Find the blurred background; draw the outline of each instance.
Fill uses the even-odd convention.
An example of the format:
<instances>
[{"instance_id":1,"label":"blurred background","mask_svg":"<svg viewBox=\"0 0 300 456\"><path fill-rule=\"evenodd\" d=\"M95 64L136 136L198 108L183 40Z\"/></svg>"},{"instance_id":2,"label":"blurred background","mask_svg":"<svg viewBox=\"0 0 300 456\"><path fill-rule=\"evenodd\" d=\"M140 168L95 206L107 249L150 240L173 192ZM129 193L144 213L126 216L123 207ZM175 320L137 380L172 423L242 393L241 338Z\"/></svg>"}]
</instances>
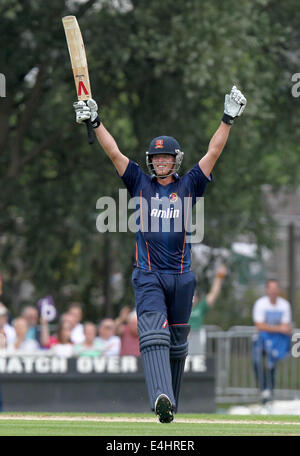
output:
<instances>
[{"instance_id":1,"label":"blurred background","mask_svg":"<svg viewBox=\"0 0 300 456\"><path fill-rule=\"evenodd\" d=\"M252 305L264 292L266 278L279 278L282 295L291 303L294 328L300 327L300 135L299 101L293 76L300 71L299 4L293 0L282 2L263 0L225 2L204 0L98 0L76 1L0 0L0 71L5 77L6 89L0 99L0 246L1 300L9 311L10 321L20 315L25 306L36 306L41 298L50 295L60 316L75 302L82 303L82 321L98 322L105 317L118 318L122 309L135 307L131 279L135 238L133 233L98 233L96 229L96 201L103 196L111 196L118 200L118 192L122 185L110 161L97 143L92 146L87 143L86 128L76 125L72 103L77 99L61 17L71 14L77 17L86 47L93 98L97 101L104 124L116 139L121 151L146 169L145 153L152 138L164 134L176 137L185 153L181 174L185 173L205 154L210 139L218 126L223 113L224 97L234 84L245 93L248 103L244 114L233 126L228 143L213 172L213 183L207 186L205 197L205 231L203 243L193 247L193 268L198 280L197 291L200 297L207 293L219 265L224 262L228 269L220 297L207 315L205 324L218 326L223 332L236 325L252 326Z\"/></svg>"}]
</instances>

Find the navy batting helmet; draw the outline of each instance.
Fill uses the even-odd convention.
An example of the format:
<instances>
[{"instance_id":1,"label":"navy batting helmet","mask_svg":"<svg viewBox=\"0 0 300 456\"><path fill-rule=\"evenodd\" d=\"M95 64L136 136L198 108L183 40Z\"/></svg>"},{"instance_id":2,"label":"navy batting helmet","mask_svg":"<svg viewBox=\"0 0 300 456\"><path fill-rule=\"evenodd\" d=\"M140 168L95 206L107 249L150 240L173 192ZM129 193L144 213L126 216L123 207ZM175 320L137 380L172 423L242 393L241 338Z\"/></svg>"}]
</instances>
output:
<instances>
[{"instance_id":1,"label":"navy batting helmet","mask_svg":"<svg viewBox=\"0 0 300 456\"><path fill-rule=\"evenodd\" d=\"M159 154L167 154L171 155L175 157L175 163L173 168L170 173L166 175L160 177L166 177L178 171L182 162L184 153L181 150L180 146L178 142L175 138L168 136L160 136L153 139L149 145L149 149L146 153L146 163L149 171L151 175L156 175L154 167L152 161L152 156Z\"/></svg>"}]
</instances>

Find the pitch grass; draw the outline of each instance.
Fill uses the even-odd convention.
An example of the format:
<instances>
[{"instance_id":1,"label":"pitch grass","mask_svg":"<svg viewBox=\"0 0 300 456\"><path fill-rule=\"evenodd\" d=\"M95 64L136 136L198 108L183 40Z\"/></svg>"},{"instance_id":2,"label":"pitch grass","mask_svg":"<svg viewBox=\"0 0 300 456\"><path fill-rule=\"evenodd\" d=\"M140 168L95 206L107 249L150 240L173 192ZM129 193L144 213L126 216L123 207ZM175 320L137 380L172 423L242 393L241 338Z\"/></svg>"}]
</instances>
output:
<instances>
[{"instance_id":1,"label":"pitch grass","mask_svg":"<svg viewBox=\"0 0 300 456\"><path fill-rule=\"evenodd\" d=\"M174 422L170 424L164 424L158 423L153 415L146 414L66 414L10 413L10 420L0 419L0 436L121 436L223 436L300 436L300 416L256 415L239 416L231 415L211 414L207 415L203 414L196 415L192 414L178 414L176 418L182 420L201 420L206 421L201 423L185 422ZM107 418L107 421L85 421L90 418ZM140 422L142 418L153 419L153 422ZM66 421L54 421L54 417L66 418ZM38 414L43 420L30 420L30 416L37 418ZM68 418L79 418L75 421L68 421ZM44 420L48 417L53 419ZM127 419L136 421L125 421ZM112 417L114 421L109 421ZM117 417L121 421L116 421Z\"/></svg>"}]
</instances>

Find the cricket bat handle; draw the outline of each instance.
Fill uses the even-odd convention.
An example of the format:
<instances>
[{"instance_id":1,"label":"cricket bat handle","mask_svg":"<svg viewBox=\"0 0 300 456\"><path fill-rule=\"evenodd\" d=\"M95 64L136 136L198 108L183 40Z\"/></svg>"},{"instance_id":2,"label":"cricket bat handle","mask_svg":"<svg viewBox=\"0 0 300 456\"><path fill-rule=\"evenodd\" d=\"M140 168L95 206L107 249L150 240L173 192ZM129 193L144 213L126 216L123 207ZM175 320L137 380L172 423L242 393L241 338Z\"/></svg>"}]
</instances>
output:
<instances>
[{"instance_id":1,"label":"cricket bat handle","mask_svg":"<svg viewBox=\"0 0 300 456\"><path fill-rule=\"evenodd\" d=\"M95 139L95 135L94 130L92 126L91 120L89 118L86 122L88 138L89 144L93 144Z\"/></svg>"}]
</instances>

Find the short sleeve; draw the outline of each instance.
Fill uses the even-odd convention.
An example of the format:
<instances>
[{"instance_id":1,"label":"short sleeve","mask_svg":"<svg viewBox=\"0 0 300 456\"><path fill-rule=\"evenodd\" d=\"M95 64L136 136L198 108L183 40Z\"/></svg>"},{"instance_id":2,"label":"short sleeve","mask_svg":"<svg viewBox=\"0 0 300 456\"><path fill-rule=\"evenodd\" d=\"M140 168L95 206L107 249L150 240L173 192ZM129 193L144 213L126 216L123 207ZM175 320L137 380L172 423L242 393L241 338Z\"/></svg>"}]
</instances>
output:
<instances>
[{"instance_id":1,"label":"short sleeve","mask_svg":"<svg viewBox=\"0 0 300 456\"><path fill-rule=\"evenodd\" d=\"M254 323L263 323L265 319L265 314L264 309L262 305L261 301L256 301L254 305L253 312L253 319Z\"/></svg>"},{"instance_id":2,"label":"short sleeve","mask_svg":"<svg viewBox=\"0 0 300 456\"><path fill-rule=\"evenodd\" d=\"M212 181L212 174L208 177L204 174L199 165L199 163L197 163L188 173L183 176L183 178L187 187L191 193L191 195L194 199L203 195L207 183Z\"/></svg>"},{"instance_id":3,"label":"short sleeve","mask_svg":"<svg viewBox=\"0 0 300 456\"><path fill-rule=\"evenodd\" d=\"M291 316L291 310L290 305L287 301L286 304L284 311L283 310L282 320L281 322L285 324L290 324L292 319Z\"/></svg>"},{"instance_id":4,"label":"short sleeve","mask_svg":"<svg viewBox=\"0 0 300 456\"><path fill-rule=\"evenodd\" d=\"M136 196L141 188L142 188L143 182L147 177L147 176L142 170L139 165L131 160L129 160L127 167L123 176L120 176L129 192L131 197L132 197ZM117 173L119 176L118 172Z\"/></svg>"}]
</instances>

